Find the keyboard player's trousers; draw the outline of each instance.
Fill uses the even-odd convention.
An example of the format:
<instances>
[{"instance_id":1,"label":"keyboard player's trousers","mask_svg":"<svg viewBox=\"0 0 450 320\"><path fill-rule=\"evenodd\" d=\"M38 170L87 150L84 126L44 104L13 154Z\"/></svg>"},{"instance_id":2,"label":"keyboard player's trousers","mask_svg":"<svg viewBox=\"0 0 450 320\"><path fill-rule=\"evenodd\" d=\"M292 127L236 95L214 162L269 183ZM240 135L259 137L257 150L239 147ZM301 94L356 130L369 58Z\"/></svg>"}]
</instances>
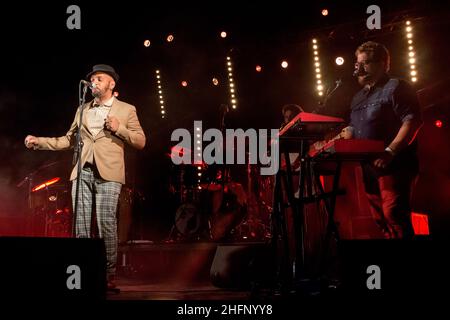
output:
<instances>
[{"instance_id":1,"label":"keyboard player's trousers","mask_svg":"<svg viewBox=\"0 0 450 320\"><path fill-rule=\"evenodd\" d=\"M385 238L391 239L402 238L412 238L414 235L411 219L411 215L410 198L412 185L415 180L415 174L407 170L399 170L388 175L377 176L367 166L363 166L363 175L367 198L369 202L370 210L373 217L380 228Z\"/></svg>"}]
</instances>

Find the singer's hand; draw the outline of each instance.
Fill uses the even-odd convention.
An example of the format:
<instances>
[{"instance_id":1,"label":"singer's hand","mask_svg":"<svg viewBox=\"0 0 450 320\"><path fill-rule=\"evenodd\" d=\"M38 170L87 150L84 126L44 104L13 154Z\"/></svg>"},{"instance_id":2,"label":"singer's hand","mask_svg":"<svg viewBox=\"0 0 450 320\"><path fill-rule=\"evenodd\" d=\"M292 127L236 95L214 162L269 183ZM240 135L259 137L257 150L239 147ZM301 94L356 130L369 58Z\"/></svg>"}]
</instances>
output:
<instances>
[{"instance_id":1,"label":"singer's hand","mask_svg":"<svg viewBox=\"0 0 450 320\"><path fill-rule=\"evenodd\" d=\"M32 149L36 149L38 145L38 138L34 136L30 135L27 135L24 142L26 147L29 149L34 148Z\"/></svg>"},{"instance_id":2,"label":"singer's hand","mask_svg":"<svg viewBox=\"0 0 450 320\"><path fill-rule=\"evenodd\" d=\"M105 127L109 130L113 132L115 132L118 130L120 122L119 121L116 117L112 116L107 116L107 118L105 121Z\"/></svg>"}]
</instances>

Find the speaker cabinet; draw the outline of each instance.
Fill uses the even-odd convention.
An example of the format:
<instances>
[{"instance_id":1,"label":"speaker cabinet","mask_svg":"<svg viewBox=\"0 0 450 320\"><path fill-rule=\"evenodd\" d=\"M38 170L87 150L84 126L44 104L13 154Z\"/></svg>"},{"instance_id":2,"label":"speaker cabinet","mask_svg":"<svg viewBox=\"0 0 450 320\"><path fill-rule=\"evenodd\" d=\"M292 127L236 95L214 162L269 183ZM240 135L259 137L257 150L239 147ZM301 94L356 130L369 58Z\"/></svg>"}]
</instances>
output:
<instances>
[{"instance_id":1,"label":"speaker cabinet","mask_svg":"<svg viewBox=\"0 0 450 320\"><path fill-rule=\"evenodd\" d=\"M253 285L257 285L270 283L273 279L275 267L275 260L273 257L273 250L269 245L261 243L235 243L233 244L226 244L218 245L216 251L210 272L211 283L216 286L222 288L247 288Z\"/></svg>"},{"instance_id":2,"label":"speaker cabinet","mask_svg":"<svg viewBox=\"0 0 450 320\"><path fill-rule=\"evenodd\" d=\"M449 266L446 255L449 243L425 238L411 240L342 240L339 246L340 266L343 292L352 295L382 296L387 295L413 295L418 296L444 290L450 285L447 274Z\"/></svg>"},{"instance_id":3,"label":"speaker cabinet","mask_svg":"<svg viewBox=\"0 0 450 320\"><path fill-rule=\"evenodd\" d=\"M63 299L104 299L106 292L106 266L105 247L102 239L49 238L19 237L0 237L0 291L2 296L10 300L29 299L39 300L48 298Z\"/></svg>"}]
</instances>

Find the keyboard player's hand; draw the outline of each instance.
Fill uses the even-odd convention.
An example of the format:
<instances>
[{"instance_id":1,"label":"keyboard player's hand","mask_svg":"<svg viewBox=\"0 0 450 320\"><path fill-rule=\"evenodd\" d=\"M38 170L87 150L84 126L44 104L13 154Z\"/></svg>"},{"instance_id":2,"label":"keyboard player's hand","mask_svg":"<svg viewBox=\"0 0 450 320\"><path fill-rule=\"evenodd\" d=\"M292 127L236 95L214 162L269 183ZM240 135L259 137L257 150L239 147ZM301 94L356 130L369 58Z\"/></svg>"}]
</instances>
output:
<instances>
[{"instance_id":1,"label":"keyboard player's hand","mask_svg":"<svg viewBox=\"0 0 450 320\"><path fill-rule=\"evenodd\" d=\"M385 151L381 157L375 160L374 159L373 165L378 168L384 169L390 164L393 159L394 156L390 153L386 151Z\"/></svg>"}]
</instances>

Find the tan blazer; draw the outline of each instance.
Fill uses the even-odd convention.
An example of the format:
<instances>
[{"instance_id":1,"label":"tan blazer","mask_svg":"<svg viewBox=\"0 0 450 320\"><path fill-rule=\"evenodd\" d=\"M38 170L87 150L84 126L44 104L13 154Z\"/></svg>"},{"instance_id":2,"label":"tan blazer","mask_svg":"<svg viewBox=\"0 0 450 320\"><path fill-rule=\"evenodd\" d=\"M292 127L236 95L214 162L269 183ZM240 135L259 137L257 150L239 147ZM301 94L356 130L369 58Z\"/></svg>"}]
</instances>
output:
<instances>
[{"instance_id":1,"label":"tan blazer","mask_svg":"<svg viewBox=\"0 0 450 320\"><path fill-rule=\"evenodd\" d=\"M108 181L113 181L125 184L124 142L126 142L135 148L139 149L143 149L146 142L146 138L137 116L136 109L134 106L121 101L115 98L108 116L114 116L118 119L120 124L116 134L106 129L102 130L94 137L87 126L87 110L91 105L93 101L88 102L84 106L81 130L81 137L84 144L81 157L81 165L84 166L85 162L93 155L94 161L102 178ZM80 108L78 108L73 122L69 130L64 137L38 137L38 145L37 149L44 150L66 150L72 148L76 142L76 130L78 126ZM77 166L74 166L69 180L74 180L77 176Z\"/></svg>"}]
</instances>

